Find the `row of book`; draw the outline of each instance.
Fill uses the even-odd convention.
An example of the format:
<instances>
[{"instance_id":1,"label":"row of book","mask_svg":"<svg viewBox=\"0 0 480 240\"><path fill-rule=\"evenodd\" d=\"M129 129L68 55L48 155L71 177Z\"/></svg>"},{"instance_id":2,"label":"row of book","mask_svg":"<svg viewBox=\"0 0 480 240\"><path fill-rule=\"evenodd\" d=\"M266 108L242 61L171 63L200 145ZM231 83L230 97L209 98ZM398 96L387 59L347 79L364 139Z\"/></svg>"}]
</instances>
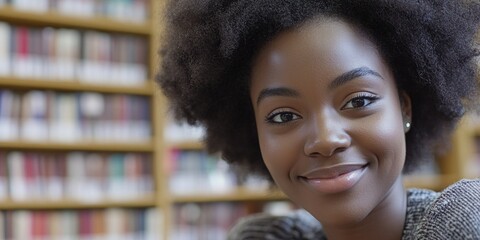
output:
<instances>
[{"instance_id":1,"label":"row of book","mask_svg":"<svg viewBox=\"0 0 480 240\"><path fill-rule=\"evenodd\" d=\"M173 228L170 235L170 239L181 240L214 240L227 239L228 233L239 220L241 218L251 214L251 206L245 203L231 203L188 203L175 205L173 212ZM267 202L260 204L258 211L265 214L276 215L284 215L296 208L291 203L282 201L283 202Z\"/></svg>"},{"instance_id":2,"label":"row of book","mask_svg":"<svg viewBox=\"0 0 480 240\"><path fill-rule=\"evenodd\" d=\"M1 151L0 156L0 199L10 199L14 201L53 200L73 199L88 202L96 202L104 200L133 200L146 195L151 196L154 191L154 187L152 171L152 160L150 155L130 153L124 154L117 153L111 154L76 152L62 153L8 152Z\"/></svg>"},{"instance_id":3,"label":"row of book","mask_svg":"<svg viewBox=\"0 0 480 240\"><path fill-rule=\"evenodd\" d=\"M7 76L11 75L21 78L34 78L63 81L78 81L101 84L128 85L140 85L147 81L147 39L140 36L101 32L89 30L85 31L70 29L57 29L49 27L33 27L17 26L4 22L0 22L0 48L0 75Z\"/></svg>"},{"instance_id":4,"label":"row of book","mask_svg":"<svg viewBox=\"0 0 480 240\"><path fill-rule=\"evenodd\" d=\"M242 176L238 170L230 166L222 159L218 156L208 154L204 151L175 149L170 149L166 161L167 170L169 177L170 192L176 195L202 195L215 193L220 194L234 192L240 187L250 188L251 190L262 191L267 190L269 185L267 181L253 176Z\"/></svg>"},{"instance_id":5,"label":"row of book","mask_svg":"<svg viewBox=\"0 0 480 240\"><path fill-rule=\"evenodd\" d=\"M127 21L140 23L145 22L149 16L148 12L150 0L33 0L0 0L0 5L4 5L8 4L20 10L40 12L54 11L69 16L81 16L85 17L98 16L112 18L119 21Z\"/></svg>"},{"instance_id":6,"label":"row of book","mask_svg":"<svg viewBox=\"0 0 480 240\"><path fill-rule=\"evenodd\" d=\"M148 98L143 96L119 94L103 94L91 92L68 93L34 90L22 93L9 90L0 90L0 140L18 140L37 141L70 142L88 141L128 142L133 143L150 141L151 137L150 117L150 102Z\"/></svg>"},{"instance_id":7,"label":"row of book","mask_svg":"<svg viewBox=\"0 0 480 240\"><path fill-rule=\"evenodd\" d=\"M9 240L92 240L154 240L161 239L162 227L162 213L157 209L121 209L113 208L104 210L54 211L8 211L0 212L0 239Z\"/></svg>"},{"instance_id":8,"label":"row of book","mask_svg":"<svg viewBox=\"0 0 480 240\"><path fill-rule=\"evenodd\" d=\"M164 139L171 143L180 142L190 142L201 141L205 135L205 131L204 127L200 126L194 126L190 125L185 122L181 121L175 121L172 116L168 115L166 118L164 130Z\"/></svg>"}]
</instances>

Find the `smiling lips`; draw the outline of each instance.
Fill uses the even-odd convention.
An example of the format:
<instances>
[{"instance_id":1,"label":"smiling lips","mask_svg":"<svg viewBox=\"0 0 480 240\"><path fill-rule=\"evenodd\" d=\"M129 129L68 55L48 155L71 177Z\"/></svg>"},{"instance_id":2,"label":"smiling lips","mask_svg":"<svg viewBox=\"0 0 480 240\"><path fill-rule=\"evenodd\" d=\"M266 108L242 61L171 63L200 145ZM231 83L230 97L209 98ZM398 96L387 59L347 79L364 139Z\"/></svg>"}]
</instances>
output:
<instances>
[{"instance_id":1,"label":"smiling lips","mask_svg":"<svg viewBox=\"0 0 480 240\"><path fill-rule=\"evenodd\" d=\"M340 165L336 165L329 167L315 169L308 172L304 175L299 177L303 182L312 187L317 191L330 194L342 192L347 190L354 186L361 178L366 170L367 164L342 164Z\"/></svg>"}]
</instances>

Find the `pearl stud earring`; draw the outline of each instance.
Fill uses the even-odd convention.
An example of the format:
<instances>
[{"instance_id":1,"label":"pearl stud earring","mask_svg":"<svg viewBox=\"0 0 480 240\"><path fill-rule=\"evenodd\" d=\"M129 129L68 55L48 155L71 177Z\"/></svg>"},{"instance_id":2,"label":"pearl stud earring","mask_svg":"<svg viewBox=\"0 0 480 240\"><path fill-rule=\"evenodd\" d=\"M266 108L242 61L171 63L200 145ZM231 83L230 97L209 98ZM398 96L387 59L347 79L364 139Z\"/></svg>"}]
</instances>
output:
<instances>
[{"instance_id":1,"label":"pearl stud earring","mask_svg":"<svg viewBox=\"0 0 480 240\"><path fill-rule=\"evenodd\" d=\"M406 121L404 126L405 126L404 130L406 134L410 129L411 127L411 123L408 121Z\"/></svg>"}]
</instances>

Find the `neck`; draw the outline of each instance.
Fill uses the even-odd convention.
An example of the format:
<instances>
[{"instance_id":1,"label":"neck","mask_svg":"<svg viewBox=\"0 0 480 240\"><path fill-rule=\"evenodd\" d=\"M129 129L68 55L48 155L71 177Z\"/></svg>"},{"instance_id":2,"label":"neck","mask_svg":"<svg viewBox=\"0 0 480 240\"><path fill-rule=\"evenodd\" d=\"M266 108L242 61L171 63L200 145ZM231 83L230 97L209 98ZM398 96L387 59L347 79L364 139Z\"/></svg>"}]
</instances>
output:
<instances>
[{"instance_id":1,"label":"neck","mask_svg":"<svg viewBox=\"0 0 480 240\"><path fill-rule=\"evenodd\" d=\"M403 231L406 215L406 193L403 186L402 178L399 177L385 197L378 205L367 217L357 224L353 225L338 227L330 227L324 226L324 230L328 237L328 239L336 240L359 239L357 240L368 239L398 240L402 238Z\"/></svg>"}]
</instances>

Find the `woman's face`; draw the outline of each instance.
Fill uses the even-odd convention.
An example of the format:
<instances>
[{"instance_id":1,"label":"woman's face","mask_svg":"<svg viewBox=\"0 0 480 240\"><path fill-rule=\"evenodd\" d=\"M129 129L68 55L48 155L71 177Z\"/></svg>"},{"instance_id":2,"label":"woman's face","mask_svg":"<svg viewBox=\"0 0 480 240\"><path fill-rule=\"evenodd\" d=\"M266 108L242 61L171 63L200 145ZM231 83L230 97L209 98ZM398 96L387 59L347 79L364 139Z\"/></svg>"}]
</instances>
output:
<instances>
[{"instance_id":1,"label":"woman's face","mask_svg":"<svg viewBox=\"0 0 480 240\"><path fill-rule=\"evenodd\" d=\"M373 43L355 27L341 20L322 19L307 23L303 26L280 34L262 48L253 64L250 94L255 114L259 140L263 159L274 180L281 189L291 200L311 213L323 224L341 224L359 222L381 205L391 193L392 185L401 185L401 173L405 157L404 119L410 117L410 108L408 98L402 105L391 71Z\"/></svg>"}]
</instances>

